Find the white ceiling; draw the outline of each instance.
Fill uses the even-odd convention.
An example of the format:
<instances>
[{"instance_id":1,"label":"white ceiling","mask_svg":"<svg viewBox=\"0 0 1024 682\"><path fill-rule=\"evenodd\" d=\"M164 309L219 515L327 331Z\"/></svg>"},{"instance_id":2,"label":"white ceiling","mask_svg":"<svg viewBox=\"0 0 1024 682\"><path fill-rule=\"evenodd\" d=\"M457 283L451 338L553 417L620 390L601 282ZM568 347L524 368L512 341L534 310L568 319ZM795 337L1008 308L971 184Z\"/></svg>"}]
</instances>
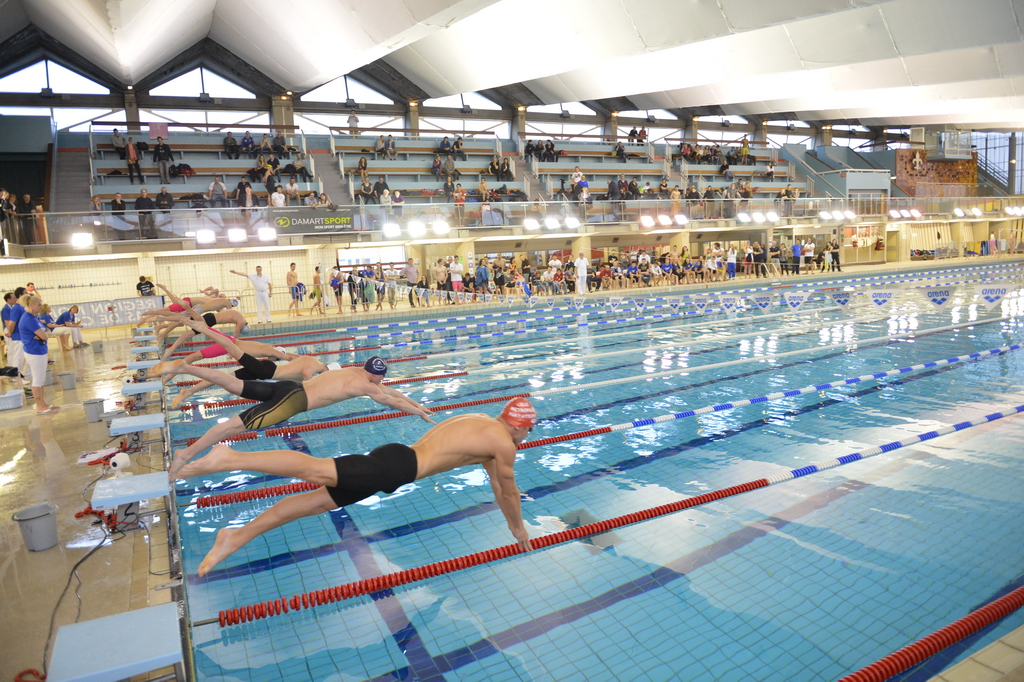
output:
<instances>
[{"instance_id":1,"label":"white ceiling","mask_svg":"<svg viewBox=\"0 0 1024 682\"><path fill-rule=\"evenodd\" d=\"M858 119L867 124L953 124L968 127L1021 127L1024 123L1024 39L1021 28L1024 0L785 0L646 0L628 3L615 0L301 0L0 0L0 41L32 23L126 83L136 82L202 39L211 38L289 90L304 91L381 59L433 97L522 83L546 103L627 96L642 110L720 105L726 113L773 118L773 112L791 112L808 119Z\"/></svg>"}]
</instances>

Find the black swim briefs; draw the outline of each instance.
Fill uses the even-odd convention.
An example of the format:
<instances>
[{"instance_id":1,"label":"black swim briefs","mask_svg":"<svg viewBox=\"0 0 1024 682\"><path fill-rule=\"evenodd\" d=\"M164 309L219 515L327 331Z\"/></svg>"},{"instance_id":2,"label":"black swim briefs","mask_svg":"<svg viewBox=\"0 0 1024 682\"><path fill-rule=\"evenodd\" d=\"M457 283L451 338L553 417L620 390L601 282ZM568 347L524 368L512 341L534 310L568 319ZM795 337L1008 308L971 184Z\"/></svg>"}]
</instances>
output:
<instances>
[{"instance_id":1,"label":"black swim briefs","mask_svg":"<svg viewBox=\"0 0 1024 682\"><path fill-rule=\"evenodd\" d=\"M246 353L244 353L239 359L242 368L235 371L233 376L244 381L255 380L269 380L274 378L277 366L273 361L268 359L260 360Z\"/></svg>"},{"instance_id":2,"label":"black swim briefs","mask_svg":"<svg viewBox=\"0 0 1024 682\"><path fill-rule=\"evenodd\" d=\"M211 328L216 327L217 321L215 314L211 312L203 314L202 317L206 325Z\"/></svg>"},{"instance_id":3,"label":"black swim briefs","mask_svg":"<svg viewBox=\"0 0 1024 682\"><path fill-rule=\"evenodd\" d=\"M262 381L243 381L243 389L240 394L242 398L260 400L259 404L255 405L238 415L247 429L255 429L268 427L286 420L295 415L305 411L308 405L304 389L300 383L291 381L268 382Z\"/></svg>"},{"instance_id":4,"label":"black swim briefs","mask_svg":"<svg viewBox=\"0 0 1024 682\"><path fill-rule=\"evenodd\" d=\"M338 482L337 486L326 488L333 501L340 507L349 505L371 496L378 492L392 493L401 486L416 480L418 463L415 452L411 447L397 443L390 443L379 447L365 455L350 455L334 458Z\"/></svg>"}]
</instances>

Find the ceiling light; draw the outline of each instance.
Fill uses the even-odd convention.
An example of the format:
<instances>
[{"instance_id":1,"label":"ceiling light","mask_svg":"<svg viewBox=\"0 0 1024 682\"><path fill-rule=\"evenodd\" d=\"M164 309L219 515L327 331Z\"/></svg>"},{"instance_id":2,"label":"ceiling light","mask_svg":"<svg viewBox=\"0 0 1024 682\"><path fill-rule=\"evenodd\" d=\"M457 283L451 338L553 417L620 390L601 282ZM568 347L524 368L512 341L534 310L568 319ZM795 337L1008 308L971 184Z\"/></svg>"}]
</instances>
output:
<instances>
[{"instance_id":1,"label":"ceiling light","mask_svg":"<svg viewBox=\"0 0 1024 682\"><path fill-rule=\"evenodd\" d=\"M741 212L736 216L740 222L747 223L751 222L751 218L749 214L745 212Z\"/></svg>"},{"instance_id":2,"label":"ceiling light","mask_svg":"<svg viewBox=\"0 0 1024 682\"><path fill-rule=\"evenodd\" d=\"M832 216L830 212L825 210L823 210L819 212L819 217L823 220L831 220Z\"/></svg>"},{"instance_id":3,"label":"ceiling light","mask_svg":"<svg viewBox=\"0 0 1024 682\"><path fill-rule=\"evenodd\" d=\"M640 222L643 227L649 228L654 226L655 222L653 217L648 215L644 215L640 217Z\"/></svg>"},{"instance_id":4,"label":"ceiling light","mask_svg":"<svg viewBox=\"0 0 1024 682\"><path fill-rule=\"evenodd\" d=\"M759 212L755 212L752 217L756 223L764 223L765 221L765 215Z\"/></svg>"},{"instance_id":5,"label":"ceiling light","mask_svg":"<svg viewBox=\"0 0 1024 682\"><path fill-rule=\"evenodd\" d=\"M889 212L890 217L894 219L897 219L901 217L900 211L896 209L891 209Z\"/></svg>"},{"instance_id":6,"label":"ceiling light","mask_svg":"<svg viewBox=\"0 0 1024 682\"><path fill-rule=\"evenodd\" d=\"M837 210L833 210L831 213L832 218L838 221L844 220L844 215L841 211Z\"/></svg>"},{"instance_id":7,"label":"ceiling light","mask_svg":"<svg viewBox=\"0 0 1024 682\"><path fill-rule=\"evenodd\" d=\"M196 232L194 231L187 231L184 233L184 237L187 237L192 238L196 237Z\"/></svg>"},{"instance_id":8,"label":"ceiling light","mask_svg":"<svg viewBox=\"0 0 1024 682\"><path fill-rule=\"evenodd\" d=\"M448 234L450 231L449 225L446 221L441 220L433 222L433 230L435 234L440 235Z\"/></svg>"},{"instance_id":9,"label":"ceiling light","mask_svg":"<svg viewBox=\"0 0 1024 682\"><path fill-rule=\"evenodd\" d=\"M553 230L558 229L560 224L556 218L552 217L548 217L544 219L544 223L547 228Z\"/></svg>"},{"instance_id":10,"label":"ceiling light","mask_svg":"<svg viewBox=\"0 0 1024 682\"><path fill-rule=\"evenodd\" d=\"M196 242L200 244L211 244L216 242L216 234L213 230L207 229L200 229L196 231Z\"/></svg>"},{"instance_id":11,"label":"ceiling light","mask_svg":"<svg viewBox=\"0 0 1024 682\"><path fill-rule=\"evenodd\" d=\"M384 236L390 238L395 238L401 235L401 229L399 225L395 223L384 223L382 230Z\"/></svg>"},{"instance_id":12,"label":"ceiling light","mask_svg":"<svg viewBox=\"0 0 1024 682\"><path fill-rule=\"evenodd\" d=\"M565 218L564 223L566 228L574 229L579 228L580 222L577 218L569 216Z\"/></svg>"},{"instance_id":13,"label":"ceiling light","mask_svg":"<svg viewBox=\"0 0 1024 682\"><path fill-rule=\"evenodd\" d=\"M911 218L911 212L905 209L900 209L899 213L901 217L906 218Z\"/></svg>"},{"instance_id":14,"label":"ceiling light","mask_svg":"<svg viewBox=\"0 0 1024 682\"><path fill-rule=\"evenodd\" d=\"M848 209L843 212L843 214L847 220L856 220L857 217L855 213L851 210Z\"/></svg>"},{"instance_id":15,"label":"ceiling light","mask_svg":"<svg viewBox=\"0 0 1024 682\"><path fill-rule=\"evenodd\" d=\"M779 216L776 212L772 211L768 211L766 215L767 220L774 222L776 222L779 220Z\"/></svg>"},{"instance_id":16,"label":"ceiling light","mask_svg":"<svg viewBox=\"0 0 1024 682\"><path fill-rule=\"evenodd\" d=\"M657 219L660 224L664 226L668 226L672 225L672 219L667 215L659 215Z\"/></svg>"},{"instance_id":17,"label":"ceiling light","mask_svg":"<svg viewBox=\"0 0 1024 682\"><path fill-rule=\"evenodd\" d=\"M238 243L247 241L247 231L242 228L232 228L228 230L228 241L234 243Z\"/></svg>"},{"instance_id":18,"label":"ceiling light","mask_svg":"<svg viewBox=\"0 0 1024 682\"><path fill-rule=\"evenodd\" d=\"M674 216L675 223L678 225L686 225L689 221L685 215L679 214Z\"/></svg>"},{"instance_id":19,"label":"ceiling light","mask_svg":"<svg viewBox=\"0 0 1024 682\"><path fill-rule=\"evenodd\" d=\"M965 213L963 209L959 207L955 207L953 211L954 215L958 217L965 217Z\"/></svg>"},{"instance_id":20,"label":"ceiling light","mask_svg":"<svg viewBox=\"0 0 1024 682\"><path fill-rule=\"evenodd\" d=\"M911 210L910 208L910 213L913 218L917 219L921 218L922 214L921 213L918 209L914 208L912 208Z\"/></svg>"},{"instance_id":21,"label":"ceiling light","mask_svg":"<svg viewBox=\"0 0 1024 682\"><path fill-rule=\"evenodd\" d=\"M535 230L539 228L539 222L535 219L529 218L524 220L523 224L526 229L531 230Z\"/></svg>"},{"instance_id":22,"label":"ceiling light","mask_svg":"<svg viewBox=\"0 0 1024 682\"><path fill-rule=\"evenodd\" d=\"M73 233L71 239L72 248L89 248L93 246L94 242L93 233Z\"/></svg>"},{"instance_id":23,"label":"ceiling light","mask_svg":"<svg viewBox=\"0 0 1024 682\"><path fill-rule=\"evenodd\" d=\"M407 226L408 232L411 237L420 237L426 234L426 226L422 222L416 221L410 221Z\"/></svg>"},{"instance_id":24,"label":"ceiling light","mask_svg":"<svg viewBox=\"0 0 1024 682\"><path fill-rule=\"evenodd\" d=\"M101 221L97 220L94 220L93 223L95 226L99 226L102 224Z\"/></svg>"},{"instance_id":25,"label":"ceiling light","mask_svg":"<svg viewBox=\"0 0 1024 682\"><path fill-rule=\"evenodd\" d=\"M258 240L263 241L273 241L277 239L277 233L276 228L270 227L261 227L257 229Z\"/></svg>"}]
</instances>

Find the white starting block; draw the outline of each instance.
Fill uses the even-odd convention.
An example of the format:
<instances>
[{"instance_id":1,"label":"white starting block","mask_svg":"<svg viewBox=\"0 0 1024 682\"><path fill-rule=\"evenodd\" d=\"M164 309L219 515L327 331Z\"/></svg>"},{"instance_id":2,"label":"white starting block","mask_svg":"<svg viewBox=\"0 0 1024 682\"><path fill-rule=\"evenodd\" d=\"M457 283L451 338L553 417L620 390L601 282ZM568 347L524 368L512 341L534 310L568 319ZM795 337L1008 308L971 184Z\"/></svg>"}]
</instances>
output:
<instances>
[{"instance_id":1,"label":"white starting block","mask_svg":"<svg viewBox=\"0 0 1024 682\"><path fill-rule=\"evenodd\" d=\"M165 425L165 413L156 413L116 418L111 421L109 432L111 436L128 435L126 450L130 451L140 448L143 443L142 438L142 432L152 429L161 429L161 437L164 437L162 431Z\"/></svg>"},{"instance_id":2,"label":"white starting block","mask_svg":"<svg viewBox=\"0 0 1024 682\"><path fill-rule=\"evenodd\" d=\"M126 368L131 371L136 371L136 379L141 382L146 380L148 375L148 370L158 364L159 360L137 360L128 362Z\"/></svg>"},{"instance_id":3,"label":"white starting block","mask_svg":"<svg viewBox=\"0 0 1024 682\"><path fill-rule=\"evenodd\" d=\"M142 335L140 336L134 336L132 342L135 343L150 343L157 340L155 335Z\"/></svg>"},{"instance_id":4,"label":"white starting block","mask_svg":"<svg viewBox=\"0 0 1024 682\"><path fill-rule=\"evenodd\" d=\"M141 359L148 359L149 353L157 353L161 350L159 346L151 345L141 346L132 349L132 353L139 357Z\"/></svg>"},{"instance_id":5,"label":"white starting block","mask_svg":"<svg viewBox=\"0 0 1024 682\"><path fill-rule=\"evenodd\" d=\"M137 396L135 400L135 407L140 409L146 407L147 395L150 391L161 392L163 385L161 381L147 381L143 382L126 383L122 387L122 395L127 396Z\"/></svg>"},{"instance_id":6,"label":"white starting block","mask_svg":"<svg viewBox=\"0 0 1024 682\"><path fill-rule=\"evenodd\" d=\"M134 475L103 479L95 485L91 503L93 509L109 509L123 505L168 495L169 491L169 478L168 473L163 471L140 475Z\"/></svg>"},{"instance_id":7,"label":"white starting block","mask_svg":"<svg viewBox=\"0 0 1024 682\"><path fill-rule=\"evenodd\" d=\"M184 660L179 625L179 607L176 601L164 604L87 621L63 626L58 630L47 674L47 682L112 682L180 663ZM97 646L96 633L121 633L130 638L122 646Z\"/></svg>"}]
</instances>

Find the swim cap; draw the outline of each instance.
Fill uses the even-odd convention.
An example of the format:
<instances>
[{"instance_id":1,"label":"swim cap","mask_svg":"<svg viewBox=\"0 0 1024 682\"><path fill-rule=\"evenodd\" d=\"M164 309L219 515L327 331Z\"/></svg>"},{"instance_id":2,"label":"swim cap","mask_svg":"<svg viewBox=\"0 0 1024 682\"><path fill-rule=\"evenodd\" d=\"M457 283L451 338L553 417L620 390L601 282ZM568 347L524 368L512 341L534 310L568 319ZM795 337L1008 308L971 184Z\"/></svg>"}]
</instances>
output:
<instances>
[{"instance_id":1,"label":"swim cap","mask_svg":"<svg viewBox=\"0 0 1024 682\"><path fill-rule=\"evenodd\" d=\"M387 366L384 360L378 356L373 356L364 363L364 370L372 374L380 376L385 376L387 373Z\"/></svg>"},{"instance_id":2,"label":"swim cap","mask_svg":"<svg viewBox=\"0 0 1024 682\"><path fill-rule=\"evenodd\" d=\"M231 307L238 307L240 304L240 299L236 298L232 298L231 300L230 298Z\"/></svg>"},{"instance_id":3,"label":"swim cap","mask_svg":"<svg viewBox=\"0 0 1024 682\"><path fill-rule=\"evenodd\" d=\"M536 424L536 412L530 401L525 398L519 397L513 399L506 403L500 415L501 418L512 426L523 428L530 428Z\"/></svg>"},{"instance_id":4,"label":"swim cap","mask_svg":"<svg viewBox=\"0 0 1024 682\"><path fill-rule=\"evenodd\" d=\"M286 348L279 346L275 346L274 349L282 353L283 353L287 354L288 352Z\"/></svg>"},{"instance_id":5,"label":"swim cap","mask_svg":"<svg viewBox=\"0 0 1024 682\"><path fill-rule=\"evenodd\" d=\"M250 326L247 322L243 327L241 331L241 334L247 334L251 332L251 330Z\"/></svg>"},{"instance_id":6,"label":"swim cap","mask_svg":"<svg viewBox=\"0 0 1024 682\"><path fill-rule=\"evenodd\" d=\"M327 370L338 370L342 368L341 364L337 362L326 363Z\"/></svg>"}]
</instances>

